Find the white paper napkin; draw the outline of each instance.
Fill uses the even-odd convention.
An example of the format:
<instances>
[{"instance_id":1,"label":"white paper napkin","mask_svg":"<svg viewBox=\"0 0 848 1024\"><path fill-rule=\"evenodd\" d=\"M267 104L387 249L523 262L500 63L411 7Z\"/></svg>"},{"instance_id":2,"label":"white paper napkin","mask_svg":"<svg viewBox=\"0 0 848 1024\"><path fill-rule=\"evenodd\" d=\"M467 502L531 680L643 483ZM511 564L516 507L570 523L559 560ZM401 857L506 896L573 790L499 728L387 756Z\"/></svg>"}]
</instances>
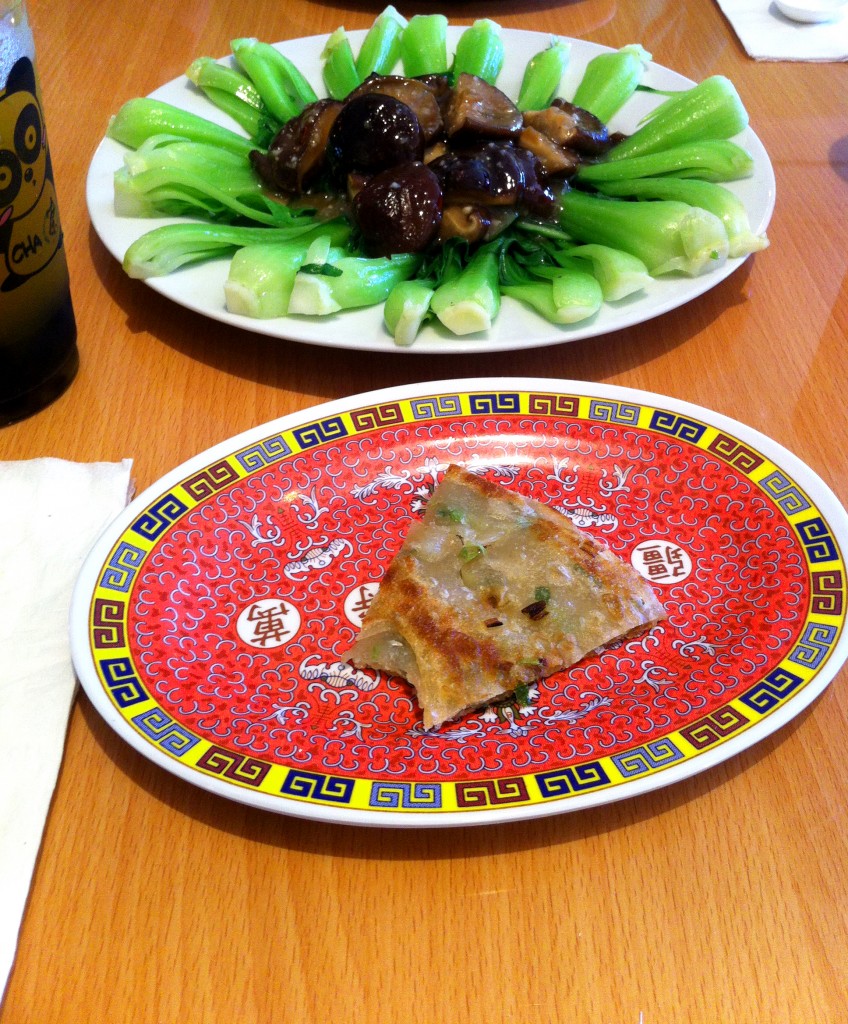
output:
<instances>
[{"instance_id":1,"label":"white paper napkin","mask_svg":"<svg viewBox=\"0 0 848 1024\"><path fill-rule=\"evenodd\" d=\"M129 498L131 462L82 464L53 459L0 463L0 748L5 766L0 781L0 994L2 998L14 958L20 925L63 752L68 719L76 687L68 636L68 619L72 588L85 556L100 532L124 506Z\"/></svg>"},{"instance_id":2,"label":"white paper napkin","mask_svg":"<svg viewBox=\"0 0 848 1024\"><path fill-rule=\"evenodd\" d=\"M835 62L848 60L848 17L825 23L796 23L785 17L770 0L716 0L719 6L732 26L748 54L756 60L773 61L828 61Z\"/></svg>"}]
</instances>

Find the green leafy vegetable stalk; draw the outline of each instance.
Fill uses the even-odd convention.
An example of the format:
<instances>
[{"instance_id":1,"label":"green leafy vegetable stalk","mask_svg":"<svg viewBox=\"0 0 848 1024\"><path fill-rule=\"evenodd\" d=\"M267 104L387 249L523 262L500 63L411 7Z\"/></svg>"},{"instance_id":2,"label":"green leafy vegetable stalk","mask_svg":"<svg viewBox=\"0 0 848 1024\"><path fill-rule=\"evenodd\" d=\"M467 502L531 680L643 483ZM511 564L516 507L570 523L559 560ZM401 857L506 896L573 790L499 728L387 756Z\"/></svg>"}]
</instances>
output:
<instances>
[{"instance_id":1,"label":"green leafy vegetable stalk","mask_svg":"<svg viewBox=\"0 0 848 1024\"><path fill-rule=\"evenodd\" d=\"M644 72L653 57L640 44L632 44L610 53L602 53L591 59L587 65L572 101L576 106L588 110L606 124L611 120L633 94L642 80Z\"/></svg>"},{"instance_id":2,"label":"green leafy vegetable stalk","mask_svg":"<svg viewBox=\"0 0 848 1024\"><path fill-rule=\"evenodd\" d=\"M293 63L272 45L251 37L231 40L231 49L237 61L251 80L267 108L279 122L284 123L297 115L309 104L318 99L316 94L306 79Z\"/></svg>"},{"instance_id":3,"label":"green leafy vegetable stalk","mask_svg":"<svg viewBox=\"0 0 848 1024\"><path fill-rule=\"evenodd\" d=\"M408 347L413 344L421 328L430 316L430 305L435 289L432 281L424 279L414 279L400 282L393 287L384 304L384 322L398 347Z\"/></svg>"},{"instance_id":4,"label":"green leafy vegetable stalk","mask_svg":"<svg viewBox=\"0 0 848 1024\"><path fill-rule=\"evenodd\" d=\"M315 316L327 315L346 309L373 305L385 301L396 284L413 276L421 265L421 257L415 254L398 254L391 257L370 258L346 255L343 251L329 249L325 252L320 251L320 242L314 242L307 253L303 263L319 265L319 272L306 272L303 267L296 275L289 304L289 313ZM322 268L329 263L337 272L325 273Z\"/></svg>"},{"instance_id":5,"label":"green leafy vegetable stalk","mask_svg":"<svg viewBox=\"0 0 848 1024\"><path fill-rule=\"evenodd\" d=\"M390 74L400 57L401 39L407 20L392 6L388 6L375 20L368 31L356 58L355 65L359 80L363 81L373 73L384 75Z\"/></svg>"},{"instance_id":6,"label":"green leafy vegetable stalk","mask_svg":"<svg viewBox=\"0 0 848 1024\"><path fill-rule=\"evenodd\" d=\"M517 105L520 111L539 110L546 108L556 96L570 58L570 44L558 38L552 38L550 45L544 50L532 57L526 66L519 91Z\"/></svg>"},{"instance_id":7,"label":"green leafy vegetable stalk","mask_svg":"<svg viewBox=\"0 0 848 1024\"><path fill-rule=\"evenodd\" d=\"M576 176L578 182L595 186L620 179L631 179L666 175L678 177L689 177L712 181L730 181L750 176L753 172L753 159L747 151L732 141L721 139L713 139L685 143L643 155L613 160L581 167Z\"/></svg>"},{"instance_id":8,"label":"green leafy vegetable stalk","mask_svg":"<svg viewBox=\"0 0 848 1024\"><path fill-rule=\"evenodd\" d=\"M644 118L642 127L608 152L607 159L612 161L639 156L691 142L731 138L745 129L748 124L748 115L733 84L725 76L712 76L695 86L670 97Z\"/></svg>"},{"instance_id":9,"label":"green leafy vegetable stalk","mask_svg":"<svg viewBox=\"0 0 848 1024\"><path fill-rule=\"evenodd\" d=\"M447 44L447 18L442 14L423 15L419 14L410 19L404 30L401 41L401 59L405 76L410 77L445 73L448 69Z\"/></svg>"},{"instance_id":10,"label":"green leafy vegetable stalk","mask_svg":"<svg viewBox=\"0 0 848 1024\"><path fill-rule=\"evenodd\" d=\"M730 257L741 257L766 248L769 243L766 235L753 233L745 206L737 196L721 185L713 182L669 177L618 180L604 183L599 186L606 195L647 200L675 200L707 210L721 219L728 236Z\"/></svg>"},{"instance_id":11,"label":"green leafy vegetable stalk","mask_svg":"<svg viewBox=\"0 0 848 1024\"><path fill-rule=\"evenodd\" d=\"M634 255L625 251L596 243L587 243L579 246L573 246L564 250L564 258L573 266L588 265L601 288L604 301L611 302L619 301L645 289L650 281L650 276L644 263Z\"/></svg>"},{"instance_id":12,"label":"green leafy vegetable stalk","mask_svg":"<svg viewBox=\"0 0 848 1024\"><path fill-rule=\"evenodd\" d=\"M268 195L245 158L216 146L164 136L152 136L135 151L125 153L124 164L114 175L115 209L118 216L194 216L216 221L231 222L240 218L271 226L281 226L291 224L293 213Z\"/></svg>"},{"instance_id":13,"label":"green leafy vegetable stalk","mask_svg":"<svg viewBox=\"0 0 848 1024\"><path fill-rule=\"evenodd\" d=\"M124 257L123 267L131 278L146 278L166 275L181 267L232 254L243 247L265 245L272 247L296 240L304 250L317 232L330 235L336 245L343 245L350 236L350 227L344 219L317 224L312 215L293 215L289 226L279 228L190 222L163 225L146 232L131 244Z\"/></svg>"},{"instance_id":14,"label":"green leafy vegetable stalk","mask_svg":"<svg viewBox=\"0 0 848 1024\"><path fill-rule=\"evenodd\" d=\"M280 127L280 123L273 117L249 78L238 71L206 56L195 59L185 73L187 78L198 88L219 108L235 120L248 134L257 147L267 148Z\"/></svg>"},{"instance_id":15,"label":"green leafy vegetable stalk","mask_svg":"<svg viewBox=\"0 0 848 1024\"><path fill-rule=\"evenodd\" d=\"M437 287L430 301L430 307L441 323L453 333L462 336L488 330L496 317L500 307L500 291L498 277L498 260L495 248L489 244L477 250L464 268Z\"/></svg>"},{"instance_id":16,"label":"green leafy vegetable stalk","mask_svg":"<svg viewBox=\"0 0 848 1024\"><path fill-rule=\"evenodd\" d=\"M107 129L107 136L133 149L137 149L151 138L158 136L169 136L192 142L203 143L229 153L243 157L245 164L250 151L256 147L251 140L209 120L156 99L141 97L127 101L111 119Z\"/></svg>"},{"instance_id":17,"label":"green leafy vegetable stalk","mask_svg":"<svg viewBox=\"0 0 848 1024\"><path fill-rule=\"evenodd\" d=\"M554 232L547 232L545 236L534 236L528 232L527 236L501 239L498 246L499 266L499 282L502 293L522 302L550 322L558 324L572 324L587 319L597 313L603 302L602 290L596 277L586 269L587 264L567 258L558 244L562 239Z\"/></svg>"},{"instance_id":18,"label":"green leafy vegetable stalk","mask_svg":"<svg viewBox=\"0 0 848 1024\"><path fill-rule=\"evenodd\" d=\"M350 235L349 226L341 220L311 226L298 236L293 229L277 243L271 239L257 244L247 244L236 252L231 262L228 277L224 287L227 308L231 312L253 317L266 319L286 315L289 311L289 304L296 277L316 243L327 248L346 244Z\"/></svg>"},{"instance_id":19,"label":"green leafy vegetable stalk","mask_svg":"<svg viewBox=\"0 0 848 1024\"><path fill-rule=\"evenodd\" d=\"M329 38L321 54L323 79L330 97L337 100L342 100L361 83L349 37L344 28L340 26Z\"/></svg>"},{"instance_id":20,"label":"green leafy vegetable stalk","mask_svg":"<svg viewBox=\"0 0 848 1024\"><path fill-rule=\"evenodd\" d=\"M562 268L550 272L548 279L535 280L513 285L502 285L502 292L526 304L550 322L557 324L573 324L586 320L598 312L603 302L601 286L593 275L585 271Z\"/></svg>"},{"instance_id":21,"label":"green leafy vegetable stalk","mask_svg":"<svg viewBox=\"0 0 848 1024\"><path fill-rule=\"evenodd\" d=\"M727 257L729 248L727 233L721 220L709 211L671 200L646 202L621 200L587 194L575 189L565 193L560 199L560 225L576 238L588 242L596 242L631 253L643 262L652 276L678 271L694 277L723 264Z\"/></svg>"},{"instance_id":22,"label":"green leafy vegetable stalk","mask_svg":"<svg viewBox=\"0 0 848 1024\"><path fill-rule=\"evenodd\" d=\"M477 76L491 84L495 83L503 67L505 53L500 26L489 19L479 19L464 31L457 44L453 68L455 76L466 73Z\"/></svg>"}]
</instances>

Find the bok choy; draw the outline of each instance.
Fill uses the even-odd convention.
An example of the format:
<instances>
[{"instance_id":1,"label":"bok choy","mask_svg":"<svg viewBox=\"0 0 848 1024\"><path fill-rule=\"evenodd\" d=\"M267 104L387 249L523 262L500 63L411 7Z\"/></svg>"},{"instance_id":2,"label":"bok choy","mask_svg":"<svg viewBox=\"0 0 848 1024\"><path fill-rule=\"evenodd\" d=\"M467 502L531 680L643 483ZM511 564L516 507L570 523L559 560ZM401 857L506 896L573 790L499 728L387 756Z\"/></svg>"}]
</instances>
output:
<instances>
[{"instance_id":1,"label":"bok choy","mask_svg":"<svg viewBox=\"0 0 848 1024\"><path fill-rule=\"evenodd\" d=\"M678 271L696 277L723 264L728 257L729 243L724 224L717 216L703 209L673 200L637 202L590 195L574 189L562 195L560 206L560 225L576 238L588 242L596 242L631 253L643 262L652 276Z\"/></svg>"},{"instance_id":2,"label":"bok choy","mask_svg":"<svg viewBox=\"0 0 848 1024\"><path fill-rule=\"evenodd\" d=\"M143 279L166 275L181 267L223 256L230 256L243 247L264 245L272 247L296 241L304 250L315 234L330 235L334 244L343 245L350 236L350 228L345 220L317 224L312 216L293 217L289 226L275 228L194 222L179 223L163 225L143 234L129 246L123 260L124 269L130 277Z\"/></svg>"},{"instance_id":3,"label":"bok choy","mask_svg":"<svg viewBox=\"0 0 848 1024\"><path fill-rule=\"evenodd\" d=\"M607 160L616 160L643 155L686 143L731 138L745 129L748 124L748 115L734 85L725 76L711 76L692 88L672 95L644 118L640 128L608 153Z\"/></svg>"},{"instance_id":4,"label":"bok choy","mask_svg":"<svg viewBox=\"0 0 848 1024\"><path fill-rule=\"evenodd\" d=\"M167 136L153 136L140 145L138 149L125 153L124 164L114 175L115 209L119 216L199 216L215 221L241 218L270 226L290 225L294 215L290 209L269 196L245 159L234 153L206 143L190 142Z\"/></svg>"},{"instance_id":5,"label":"bok choy","mask_svg":"<svg viewBox=\"0 0 848 1024\"><path fill-rule=\"evenodd\" d=\"M748 215L744 205L739 198L722 185L708 181L665 177L655 178L626 179L603 183L599 186L606 195L646 200L675 200L705 209L720 218L728 235L730 258L742 257L767 247L769 243L765 234L755 235L752 231Z\"/></svg>"}]
</instances>

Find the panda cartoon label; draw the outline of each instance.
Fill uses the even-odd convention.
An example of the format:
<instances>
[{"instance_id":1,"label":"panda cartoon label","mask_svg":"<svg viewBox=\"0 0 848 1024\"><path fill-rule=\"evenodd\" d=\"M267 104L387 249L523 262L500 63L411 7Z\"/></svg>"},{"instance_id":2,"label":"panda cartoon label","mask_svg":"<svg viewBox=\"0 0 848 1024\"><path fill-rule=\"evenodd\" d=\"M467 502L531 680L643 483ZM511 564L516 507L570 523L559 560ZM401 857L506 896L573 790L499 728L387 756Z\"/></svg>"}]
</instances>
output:
<instances>
[{"instance_id":1,"label":"panda cartoon label","mask_svg":"<svg viewBox=\"0 0 848 1024\"><path fill-rule=\"evenodd\" d=\"M9 74L5 91L0 96L0 291L11 291L42 270L54 257L63 242L43 115L36 91L35 72L31 61L24 56L15 63Z\"/></svg>"}]
</instances>

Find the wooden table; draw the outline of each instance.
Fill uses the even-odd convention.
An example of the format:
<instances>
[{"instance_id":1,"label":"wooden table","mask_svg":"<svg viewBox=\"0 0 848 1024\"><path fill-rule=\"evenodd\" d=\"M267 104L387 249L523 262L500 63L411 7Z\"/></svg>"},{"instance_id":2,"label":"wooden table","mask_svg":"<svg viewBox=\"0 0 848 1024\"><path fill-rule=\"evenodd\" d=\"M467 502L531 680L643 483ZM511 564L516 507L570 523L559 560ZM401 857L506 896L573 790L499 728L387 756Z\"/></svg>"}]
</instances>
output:
<instances>
[{"instance_id":1,"label":"wooden table","mask_svg":"<svg viewBox=\"0 0 848 1024\"><path fill-rule=\"evenodd\" d=\"M82 694L74 707L63 764L1 1017L2 1024L203 1022L230 1019L248 1022L580 1022L584 1024L804 1024L846 1021L848 981L848 786L843 766L848 677L844 669L816 703L770 739L710 771L667 789L583 812L484 828L403 831L336 826L269 814L209 795L152 765L112 733ZM775 166L779 193L767 251L691 304L643 325L596 340L494 356L372 357L241 334L191 314L125 277L89 226L83 188L87 167L111 111L184 71L195 55L226 53L232 36L255 34L271 40L368 25L380 6L186 0L174 4L31 2L79 327L82 369L71 390L43 413L0 432L0 457L114 461L131 455L139 489L213 443L280 415L375 387L484 374L559 377L632 386L688 400L743 420L789 448L816 470L844 501L848 495L848 424L845 413L848 248L845 244L848 137L845 68L837 64L756 63L748 58L713 2L467 4L452 9L456 21L491 15L507 27L527 27L617 46L640 40L663 63L696 80L722 72L735 82Z\"/></svg>"}]
</instances>

